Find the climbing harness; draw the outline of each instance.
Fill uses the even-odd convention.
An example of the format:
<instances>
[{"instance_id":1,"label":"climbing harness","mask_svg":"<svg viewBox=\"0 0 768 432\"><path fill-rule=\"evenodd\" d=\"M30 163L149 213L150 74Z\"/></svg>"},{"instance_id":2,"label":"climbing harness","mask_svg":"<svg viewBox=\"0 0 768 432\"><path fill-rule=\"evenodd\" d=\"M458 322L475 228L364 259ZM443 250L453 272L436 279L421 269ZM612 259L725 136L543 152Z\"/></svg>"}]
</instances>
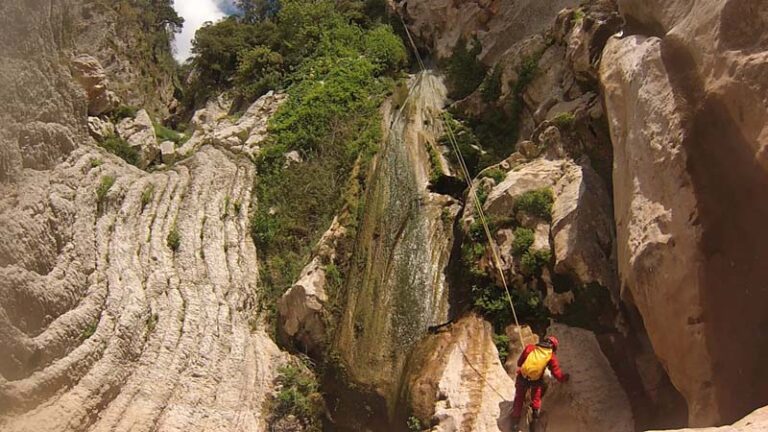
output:
<instances>
[{"instance_id":1,"label":"climbing harness","mask_svg":"<svg viewBox=\"0 0 768 432\"><path fill-rule=\"evenodd\" d=\"M520 342L521 346L525 346L524 340L518 318L502 266L497 244L494 240L489 227L482 203L477 194L464 158L462 154L452 127L448 114L443 112L443 121L451 147L458 161L461 172L469 188L469 195L472 201L489 243L492 253L494 264L498 272L510 306ZM402 17L398 14L422 74L426 72L425 66L411 33ZM409 87L408 97L410 97L410 93L413 87Z\"/></svg>"}]
</instances>

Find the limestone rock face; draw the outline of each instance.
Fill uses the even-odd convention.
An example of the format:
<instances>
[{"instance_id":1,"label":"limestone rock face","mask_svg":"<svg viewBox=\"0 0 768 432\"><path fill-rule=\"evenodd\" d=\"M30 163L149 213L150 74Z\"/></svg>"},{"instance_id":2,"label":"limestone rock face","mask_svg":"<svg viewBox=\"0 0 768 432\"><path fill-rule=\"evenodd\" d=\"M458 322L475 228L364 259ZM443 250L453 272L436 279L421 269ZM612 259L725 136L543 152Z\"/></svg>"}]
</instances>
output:
<instances>
[{"instance_id":1,"label":"limestone rock face","mask_svg":"<svg viewBox=\"0 0 768 432\"><path fill-rule=\"evenodd\" d=\"M112 122L108 120L104 120L98 117L88 117L88 128L89 132L93 138L99 141L103 141L105 139L110 136L115 135L116 131L115 126Z\"/></svg>"},{"instance_id":2,"label":"limestone rock face","mask_svg":"<svg viewBox=\"0 0 768 432\"><path fill-rule=\"evenodd\" d=\"M53 170L29 172L14 186L3 186L0 213L3 241L0 250L0 348L0 430L12 432L95 430L208 430L212 431L267 430L261 407L273 388L273 379L285 356L272 341L255 310L257 286L257 259L246 212L222 217L221 208L230 197L249 207L255 174L253 164L244 158L233 158L217 148L207 147L169 170L148 174L97 148L84 145ZM179 244L173 249L168 239L171 232L178 232ZM97 193L107 177L115 180L106 192Z\"/></svg>"},{"instance_id":3,"label":"limestone rock face","mask_svg":"<svg viewBox=\"0 0 768 432\"><path fill-rule=\"evenodd\" d=\"M619 271L625 299L637 305L654 348L676 386L687 399L691 426L706 426L735 421L768 400L768 375L762 361L768 354L768 341L754 336L763 333L768 313L763 306L768 300L768 266L768 233L761 222L768 218L768 206L761 197L768 186L768 103L768 38L765 31L768 20L768 5L762 1L644 1L624 0L618 3L634 35L610 40L604 52L600 73L614 145L614 195L617 226ZM723 368L734 350L742 353L739 368Z\"/></svg>"},{"instance_id":4,"label":"limestone rock face","mask_svg":"<svg viewBox=\"0 0 768 432\"><path fill-rule=\"evenodd\" d=\"M234 119L228 115L232 105L232 101L222 95L209 101L205 108L198 110L194 115L191 122L194 132L191 138L178 150L182 154L188 154L206 143L211 143L254 157L260 151L260 145L267 136L268 120L287 99L287 94L269 92L253 103L240 118Z\"/></svg>"},{"instance_id":5,"label":"limestone rock face","mask_svg":"<svg viewBox=\"0 0 768 432\"><path fill-rule=\"evenodd\" d=\"M416 38L427 46L439 58L449 57L460 38L469 41L476 35L484 47L480 58L488 64L493 64L499 56L516 43L525 38L549 28L554 18L562 8L578 6L579 0L474 0L457 2L452 0L430 0L424 1L402 0L395 3L397 7L405 17L407 24Z\"/></svg>"},{"instance_id":6,"label":"limestone rock face","mask_svg":"<svg viewBox=\"0 0 768 432\"><path fill-rule=\"evenodd\" d=\"M475 315L468 315L446 329L424 341L414 354L414 366L407 384L408 396L413 403L414 413L426 424L433 424L432 432L458 432L469 431L486 432L495 431L512 432L512 425L510 419L512 401L514 400L514 382L507 374L500 362L492 336L493 332L489 324Z\"/></svg>"},{"instance_id":7,"label":"limestone rock face","mask_svg":"<svg viewBox=\"0 0 768 432\"><path fill-rule=\"evenodd\" d=\"M87 125L85 115L87 103L83 91L71 77L69 68L71 59L68 52L72 47L67 38L59 38L66 26L66 16L74 4L70 0L51 2L39 0L7 0L0 5L0 28L3 32L0 47L0 128L0 182L11 182L19 180L23 169L28 168L40 170L50 168L62 160L82 142L87 140Z\"/></svg>"},{"instance_id":8,"label":"limestone rock face","mask_svg":"<svg viewBox=\"0 0 768 432\"><path fill-rule=\"evenodd\" d=\"M562 384L552 381L544 398L541 421L541 430L556 432L587 432L598 431L629 432L636 431L629 400L601 349L594 334L586 330L569 327L561 324L553 324L548 330L549 334L556 335L560 342L560 347L557 354L564 371L571 374L570 382Z\"/></svg>"},{"instance_id":9,"label":"limestone rock face","mask_svg":"<svg viewBox=\"0 0 768 432\"><path fill-rule=\"evenodd\" d=\"M97 116L115 109L119 104L119 99L115 93L108 88L109 81L103 68L97 59L88 55L78 55L72 62L72 66L74 73L74 77L86 92L88 100L88 114L91 116Z\"/></svg>"},{"instance_id":10,"label":"limestone rock face","mask_svg":"<svg viewBox=\"0 0 768 432\"><path fill-rule=\"evenodd\" d=\"M156 159L160 151L159 145L155 134L153 122L146 110L142 109L137 114L135 118L126 118L120 121L116 127L118 133L120 137L126 140L129 145L137 150L140 156L139 165L140 168L145 168Z\"/></svg>"}]
</instances>

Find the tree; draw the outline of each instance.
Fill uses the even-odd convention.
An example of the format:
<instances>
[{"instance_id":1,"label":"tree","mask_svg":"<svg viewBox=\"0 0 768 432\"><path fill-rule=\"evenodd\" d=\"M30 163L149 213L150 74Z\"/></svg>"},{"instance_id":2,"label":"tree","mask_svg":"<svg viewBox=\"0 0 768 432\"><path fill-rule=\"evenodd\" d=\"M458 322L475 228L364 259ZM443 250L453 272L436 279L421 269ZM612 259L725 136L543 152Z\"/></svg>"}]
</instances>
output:
<instances>
[{"instance_id":1,"label":"tree","mask_svg":"<svg viewBox=\"0 0 768 432\"><path fill-rule=\"evenodd\" d=\"M243 19L247 22L252 23L274 18L280 10L281 5L279 0L235 0L235 4L243 13Z\"/></svg>"}]
</instances>

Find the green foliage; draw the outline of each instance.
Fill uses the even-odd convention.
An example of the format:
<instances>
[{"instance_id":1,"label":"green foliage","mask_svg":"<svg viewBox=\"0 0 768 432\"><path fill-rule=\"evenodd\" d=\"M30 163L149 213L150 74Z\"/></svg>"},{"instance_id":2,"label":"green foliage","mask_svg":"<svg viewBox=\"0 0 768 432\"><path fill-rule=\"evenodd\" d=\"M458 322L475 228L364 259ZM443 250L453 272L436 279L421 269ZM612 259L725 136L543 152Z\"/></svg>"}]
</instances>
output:
<instances>
[{"instance_id":1,"label":"green foliage","mask_svg":"<svg viewBox=\"0 0 768 432\"><path fill-rule=\"evenodd\" d=\"M517 213L521 211L533 216L539 217L547 221L550 221L552 216L552 209L554 198L552 190L548 188L525 192L517 198L514 205L514 213Z\"/></svg>"},{"instance_id":2,"label":"green foliage","mask_svg":"<svg viewBox=\"0 0 768 432\"><path fill-rule=\"evenodd\" d=\"M497 185L504 181L506 179L507 173L503 170L499 168L494 168L483 171L481 174L481 177L486 178L492 178Z\"/></svg>"},{"instance_id":3,"label":"green foliage","mask_svg":"<svg viewBox=\"0 0 768 432\"><path fill-rule=\"evenodd\" d=\"M447 83L450 90L450 97L457 100L465 98L473 92L483 82L487 69L476 57L482 52L482 46L478 39L475 38L472 43L468 43L465 39L461 38L457 43L451 56L447 61L446 67Z\"/></svg>"},{"instance_id":4,"label":"green foliage","mask_svg":"<svg viewBox=\"0 0 768 432\"><path fill-rule=\"evenodd\" d=\"M81 341L84 341L88 339L94 335L97 329L98 323L98 321L89 324L85 327L81 333L80 338Z\"/></svg>"},{"instance_id":5,"label":"green foliage","mask_svg":"<svg viewBox=\"0 0 768 432\"><path fill-rule=\"evenodd\" d=\"M575 115L570 112L565 112L559 114L551 120L558 128L563 129L571 129L575 123Z\"/></svg>"},{"instance_id":6,"label":"green foliage","mask_svg":"<svg viewBox=\"0 0 768 432\"><path fill-rule=\"evenodd\" d=\"M126 140L116 135L113 135L108 137L103 141L99 143L99 146L121 158L131 165L138 165L140 158L139 152L135 148L130 146Z\"/></svg>"},{"instance_id":7,"label":"green foliage","mask_svg":"<svg viewBox=\"0 0 768 432\"><path fill-rule=\"evenodd\" d=\"M458 121L448 114L444 116L447 130L439 140L440 144L452 149L449 133L452 131L465 162L468 170L471 176L475 176L482 167L482 154L480 150L480 142L471 129L466 126L462 122ZM455 165L459 164L454 151L448 152L448 159Z\"/></svg>"},{"instance_id":8,"label":"green foliage","mask_svg":"<svg viewBox=\"0 0 768 432\"><path fill-rule=\"evenodd\" d=\"M156 313L151 313L147 319L146 322L147 328L147 332L150 333L154 332L155 329L159 319L159 315Z\"/></svg>"},{"instance_id":9,"label":"green foliage","mask_svg":"<svg viewBox=\"0 0 768 432\"><path fill-rule=\"evenodd\" d=\"M166 127L158 123L154 123L154 131L158 141L160 142L169 141L174 142L174 144L178 146L184 144L191 136L176 131Z\"/></svg>"},{"instance_id":10,"label":"green foliage","mask_svg":"<svg viewBox=\"0 0 768 432\"><path fill-rule=\"evenodd\" d=\"M535 234L533 230L527 228L519 227L514 230L514 239L512 245L512 251L515 256L521 256L526 253L533 244L535 239Z\"/></svg>"},{"instance_id":11,"label":"green foliage","mask_svg":"<svg viewBox=\"0 0 768 432\"><path fill-rule=\"evenodd\" d=\"M109 191L116 181L116 177L109 175L101 177L100 185L98 187L96 191L97 201L99 205L103 204Z\"/></svg>"},{"instance_id":12,"label":"green foliage","mask_svg":"<svg viewBox=\"0 0 768 432\"><path fill-rule=\"evenodd\" d=\"M575 23L583 21L585 15L584 11L580 8L577 8L573 13L572 22Z\"/></svg>"},{"instance_id":13,"label":"green foliage","mask_svg":"<svg viewBox=\"0 0 768 432\"><path fill-rule=\"evenodd\" d=\"M166 243L169 248L175 252L179 249L181 242L181 237L176 224L175 221L166 238Z\"/></svg>"},{"instance_id":14,"label":"green foliage","mask_svg":"<svg viewBox=\"0 0 768 432\"><path fill-rule=\"evenodd\" d=\"M437 182L443 174L442 169L442 165L441 158L434 146L430 142L425 142L426 149L428 153L430 162L430 181L433 183Z\"/></svg>"},{"instance_id":15,"label":"green foliage","mask_svg":"<svg viewBox=\"0 0 768 432\"><path fill-rule=\"evenodd\" d=\"M422 426L421 422L418 418L414 416L410 416L407 421L407 427L409 432L419 432L423 431L424 427Z\"/></svg>"},{"instance_id":16,"label":"green foliage","mask_svg":"<svg viewBox=\"0 0 768 432\"><path fill-rule=\"evenodd\" d=\"M498 100L501 95L501 90L502 86L501 79L503 69L498 65L494 67L491 73L486 76L481 86L481 92L482 100L487 103L490 103Z\"/></svg>"},{"instance_id":17,"label":"green foliage","mask_svg":"<svg viewBox=\"0 0 768 432\"><path fill-rule=\"evenodd\" d=\"M103 161L99 158L93 158L91 159L90 160L90 164L91 168L96 168L102 165L103 163Z\"/></svg>"},{"instance_id":18,"label":"green foliage","mask_svg":"<svg viewBox=\"0 0 768 432\"><path fill-rule=\"evenodd\" d=\"M297 418L302 424L307 432L318 432L322 431L323 401L322 396L319 391L319 384L313 373L307 368L300 365L289 365L279 367L277 380L278 388L277 392L271 401L271 415L273 421L291 415Z\"/></svg>"},{"instance_id":19,"label":"green foliage","mask_svg":"<svg viewBox=\"0 0 768 432\"><path fill-rule=\"evenodd\" d=\"M550 264L552 257L550 250L538 250L532 251L530 249L524 253L521 258L520 268L522 273L527 276L540 276L542 268Z\"/></svg>"},{"instance_id":20,"label":"green foliage","mask_svg":"<svg viewBox=\"0 0 768 432\"><path fill-rule=\"evenodd\" d=\"M142 192L141 198L141 202L142 210L151 202L154 196L155 189L155 185L151 183L146 186Z\"/></svg>"},{"instance_id":21,"label":"green foliage","mask_svg":"<svg viewBox=\"0 0 768 432\"><path fill-rule=\"evenodd\" d=\"M380 116L378 108L393 84L384 74L402 64L404 48L388 26L377 26L367 29L350 22L328 0L313 2L295 0L285 3L277 17L281 33L294 35L296 39L287 39L278 48L287 64L293 64L303 58L288 78L288 99L269 122L271 136L255 162L258 174L255 190L258 205L251 216L251 230L264 264L263 280L266 286L260 299L262 309L273 313L276 300L294 281L314 244L344 203L350 204L346 190L350 183L350 173L356 162L362 164L360 172L366 172L365 164L377 150L381 140ZM286 166L284 153L298 150L304 162ZM350 206L356 215L362 206Z\"/></svg>"},{"instance_id":22,"label":"green foliage","mask_svg":"<svg viewBox=\"0 0 768 432\"><path fill-rule=\"evenodd\" d=\"M259 45L243 51L238 55L238 64L237 69L234 74L234 82L239 93L248 100L256 99L269 91L269 90L278 88L282 82L284 73L283 69L284 60L281 54L272 50L265 46Z\"/></svg>"},{"instance_id":23,"label":"green foliage","mask_svg":"<svg viewBox=\"0 0 768 432\"><path fill-rule=\"evenodd\" d=\"M504 334L499 334L493 333L493 339L494 343L498 351L500 360L503 365L505 363L509 354L509 344L510 340L509 337Z\"/></svg>"},{"instance_id":24,"label":"green foliage","mask_svg":"<svg viewBox=\"0 0 768 432\"><path fill-rule=\"evenodd\" d=\"M138 108L133 106L124 105L120 105L120 106L110 113L110 117L113 122L118 122L125 118L135 118L138 112Z\"/></svg>"},{"instance_id":25,"label":"green foliage","mask_svg":"<svg viewBox=\"0 0 768 432\"><path fill-rule=\"evenodd\" d=\"M236 200L233 204L234 212L235 210L235 215L239 215L240 214L242 205L240 201L238 200Z\"/></svg>"}]
</instances>

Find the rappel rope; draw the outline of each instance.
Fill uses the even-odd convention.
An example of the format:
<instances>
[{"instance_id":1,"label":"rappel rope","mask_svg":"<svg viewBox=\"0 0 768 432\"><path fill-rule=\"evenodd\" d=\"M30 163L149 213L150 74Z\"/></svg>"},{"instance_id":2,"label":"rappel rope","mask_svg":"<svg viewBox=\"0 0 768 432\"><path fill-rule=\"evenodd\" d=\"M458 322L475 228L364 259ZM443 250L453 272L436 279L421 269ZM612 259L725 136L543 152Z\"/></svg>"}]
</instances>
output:
<instances>
[{"instance_id":1,"label":"rappel rope","mask_svg":"<svg viewBox=\"0 0 768 432\"><path fill-rule=\"evenodd\" d=\"M477 195L476 190L457 141L448 114L443 111L443 123L446 129L449 141L457 159L463 176L469 188L469 195L475 207L479 219L482 225L489 244L491 248L494 264L498 272L510 306L520 342L521 347L525 346L524 340L516 311L502 267L497 245L493 238L484 212L482 203ZM398 15L406 34L417 61L422 74L426 73L426 68L413 38L402 16ZM412 88L409 88L409 97Z\"/></svg>"}]
</instances>

